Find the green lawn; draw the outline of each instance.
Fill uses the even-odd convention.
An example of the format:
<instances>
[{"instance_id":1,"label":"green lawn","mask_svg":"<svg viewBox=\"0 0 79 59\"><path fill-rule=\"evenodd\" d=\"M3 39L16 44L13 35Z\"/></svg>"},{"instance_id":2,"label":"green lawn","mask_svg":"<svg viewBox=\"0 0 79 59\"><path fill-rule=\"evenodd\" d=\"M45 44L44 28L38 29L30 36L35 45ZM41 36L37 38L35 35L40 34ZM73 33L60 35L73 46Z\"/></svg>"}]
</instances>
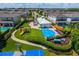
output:
<instances>
[{"instance_id":1,"label":"green lawn","mask_svg":"<svg viewBox=\"0 0 79 59\"><path fill-rule=\"evenodd\" d=\"M71 41L69 44L61 46L57 46L54 44L46 40L43 35L41 31L42 30L36 29L31 28L31 32L29 33L25 33L24 35L20 35L21 31L19 29L15 34L15 36L20 39L23 40L25 40L37 43L40 44L38 43L42 44L51 46L51 47L56 49L63 50L70 49L71 45ZM57 55L55 53L51 53L47 50L45 50L45 55L50 55L50 56L53 55ZM25 27L29 27L28 24L29 23L26 23L21 26ZM50 53L51 54L49 54L49 53Z\"/></svg>"},{"instance_id":2,"label":"green lawn","mask_svg":"<svg viewBox=\"0 0 79 59\"><path fill-rule=\"evenodd\" d=\"M10 37L7 42L7 44L5 48L4 47L3 51L17 51L18 49L16 45L18 42L13 41ZM29 50L34 49L41 49L41 48L34 46L23 44L22 45L22 50L27 50L31 49Z\"/></svg>"},{"instance_id":3,"label":"green lawn","mask_svg":"<svg viewBox=\"0 0 79 59\"><path fill-rule=\"evenodd\" d=\"M43 35L41 31L42 30L36 29L34 29L32 28L30 33L25 33L24 35L20 35L21 31L19 29L15 34L15 36L20 39L25 40L26 40L38 43L51 46L53 48L60 50L65 50L70 49L72 45L71 46L71 41L67 44L62 46L58 46L46 40Z\"/></svg>"},{"instance_id":4,"label":"green lawn","mask_svg":"<svg viewBox=\"0 0 79 59\"><path fill-rule=\"evenodd\" d=\"M27 24L26 22L21 26L26 27L31 27L29 25L29 21Z\"/></svg>"},{"instance_id":5,"label":"green lawn","mask_svg":"<svg viewBox=\"0 0 79 59\"><path fill-rule=\"evenodd\" d=\"M36 41L37 43L37 41L41 42L45 42L46 40L43 35L41 31L42 30L35 29L31 29L31 32L29 33L25 33L24 35L20 35L21 31L19 29L15 34L15 36L20 39L25 40L32 41Z\"/></svg>"},{"instance_id":6,"label":"green lawn","mask_svg":"<svg viewBox=\"0 0 79 59\"><path fill-rule=\"evenodd\" d=\"M14 51L18 50L16 45L18 42L13 41L10 37L7 41L6 47L2 50L5 51ZM32 46L30 45L22 44L22 48L23 50L36 49L42 49L40 47ZM25 23L21 26L26 27L30 27L29 24L30 23ZM19 35L19 34L18 33L18 35Z\"/></svg>"},{"instance_id":7,"label":"green lawn","mask_svg":"<svg viewBox=\"0 0 79 59\"><path fill-rule=\"evenodd\" d=\"M46 48L44 51L44 55L47 56L58 56L53 52L49 52Z\"/></svg>"}]
</instances>

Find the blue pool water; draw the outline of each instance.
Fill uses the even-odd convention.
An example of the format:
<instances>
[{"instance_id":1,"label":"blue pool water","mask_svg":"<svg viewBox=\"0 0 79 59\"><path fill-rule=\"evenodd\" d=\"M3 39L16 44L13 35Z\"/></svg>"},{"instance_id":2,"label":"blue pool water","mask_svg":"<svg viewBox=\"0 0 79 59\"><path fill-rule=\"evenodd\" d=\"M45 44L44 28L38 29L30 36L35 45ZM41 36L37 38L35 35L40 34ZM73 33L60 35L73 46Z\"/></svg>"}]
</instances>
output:
<instances>
[{"instance_id":1,"label":"blue pool water","mask_svg":"<svg viewBox=\"0 0 79 59\"><path fill-rule=\"evenodd\" d=\"M0 56L13 56L14 52L0 52Z\"/></svg>"},{"instance_id":2,"label":"blue pool water","mask_svg":"<svg viewBox=\"0 0 79 59\"><path fill-rule=\"evenodd\" d=\"M44 56L44 50L27 50L25 56Z\"/></svg>"},{"instance_id":3,"label":"blue pool water","mask_svg":"<svg viewBox=\"0 0 79 59\"><path fill-rule=\"evenodd\" d=\"M41 50L26 50L24 54L24 56L44 56L44 50L40 49ZM14 52L0 52L0 56L14 56L14 55L16 51ZM16 54L15 56L17 56Z\"/></svg>"},{"instance_id":4,"label":"blue pool water","mask_svg":"<svg viewBox=\"0 0 79 59\"><path fill-rule=\"evenodd\" d=\"M55 36L56 33L54 31L47 28L43 28L41 29L44 36L48 38Z\"/></svg>"},{"instance_id":5,"label":"blue pool water","mask_svg":"<svg viewBox=\"0 0 79 59\"><path fill-rule=\"evenodd\" d=\"M8 27L1 27L0 30L2 31L6 31L10 28Z\"/></svg>"}]
</instances>

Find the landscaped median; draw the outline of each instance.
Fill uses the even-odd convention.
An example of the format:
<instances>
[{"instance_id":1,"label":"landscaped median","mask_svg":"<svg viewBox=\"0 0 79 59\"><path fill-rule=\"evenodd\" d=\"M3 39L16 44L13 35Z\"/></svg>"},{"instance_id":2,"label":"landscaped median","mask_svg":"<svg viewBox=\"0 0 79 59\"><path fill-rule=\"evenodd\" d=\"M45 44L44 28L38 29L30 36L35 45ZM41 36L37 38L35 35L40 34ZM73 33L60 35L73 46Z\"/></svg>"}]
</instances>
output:
<instances>
[{"instance_id":1,"label":"landscaped median","mask_svg":"<svg viewBox=\"0 0 79 59\"><path fill-rule=\"evenodd\" d=\"M32 29L31 27L31 32L29 33L25 33L24 35L20 35L21 31L19 29L15 34L16 38L21 39L19 40L23 40L27 41L25 40L32 42L42 45L47 47L51 47L50 48L62 51L69 51L67 50L71 49L72 45L71 44L71 40L68 44L61 46L56 45L51 42L47 41L44 37L41 31L42 30L36 29Z\"/></svg>"}]
</instances>

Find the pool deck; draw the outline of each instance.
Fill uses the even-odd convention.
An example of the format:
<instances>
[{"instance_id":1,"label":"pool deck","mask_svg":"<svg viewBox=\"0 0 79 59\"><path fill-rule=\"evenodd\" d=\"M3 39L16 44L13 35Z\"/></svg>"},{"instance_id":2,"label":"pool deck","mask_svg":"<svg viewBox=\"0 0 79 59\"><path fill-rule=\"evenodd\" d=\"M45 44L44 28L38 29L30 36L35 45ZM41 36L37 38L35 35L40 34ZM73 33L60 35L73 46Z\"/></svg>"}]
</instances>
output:
<instances>
[{"instance_id":1,"label":"pool deck","mask_svg":"<svg viewBox=\"0 0 79 59\"><path fill-rule=\"evenodd\" d=\"M39 24L35 26L34 27L34 23L32 22L30 22L29 25L31 28L40 29L39 27L41 26Z\"/></svg>"},{"instance_id":2,"label":"pool deck","mask_svg":"<svg viewBox=\"0 0 79 59\"><path fill-rule=\"evenodd\" d=\"M60 35L59 33L55 31L57 29L53 28L50 28L50 30L52 30L56 33L55 36Z\"/></svg>"},{"instance_id":3,"label":"pool deck","mask_svg":"<svg viewBox=\"0 0 79 59\"><path fill-rule=\"evenodd\" d=\"M16 53L15 51L13 56L22 56L22 53L20 51L16 51ZM27 54L26 53L26 51L23 51L23 55Z\"/></svg>"}]
</instances>

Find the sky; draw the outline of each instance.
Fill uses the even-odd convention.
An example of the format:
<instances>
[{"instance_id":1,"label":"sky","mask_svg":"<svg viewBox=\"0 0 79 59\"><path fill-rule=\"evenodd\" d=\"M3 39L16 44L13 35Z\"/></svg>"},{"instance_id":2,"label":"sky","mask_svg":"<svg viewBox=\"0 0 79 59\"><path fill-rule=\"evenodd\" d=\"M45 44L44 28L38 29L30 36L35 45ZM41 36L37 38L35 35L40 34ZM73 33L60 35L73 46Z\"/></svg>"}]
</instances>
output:
<instances>
[{"instance_id":1,"label":"sky","mask_svg":"<svg viewBox=\"0 0 79 59\"><path fill-rule=\"evenodd\" d=\"M0 3L0 8L79 8L79 3Z\"/></svg>"}]
</instances>

